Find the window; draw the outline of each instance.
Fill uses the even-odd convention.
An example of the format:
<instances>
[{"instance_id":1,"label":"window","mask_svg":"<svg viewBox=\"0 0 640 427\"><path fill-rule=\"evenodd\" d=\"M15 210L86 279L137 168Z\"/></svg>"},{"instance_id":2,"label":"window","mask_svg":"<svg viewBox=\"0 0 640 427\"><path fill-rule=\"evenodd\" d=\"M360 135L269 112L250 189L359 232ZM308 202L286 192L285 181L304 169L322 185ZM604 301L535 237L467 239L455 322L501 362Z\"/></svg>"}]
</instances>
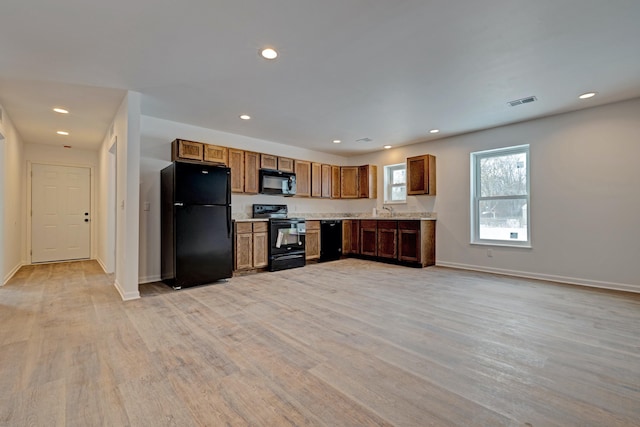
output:
<instances>
[{"instance_id":1,"label":"window","mask_svg":"<svg viewBox=\"0 0 640 427\"><path fill-rule=\"evenodd\" d=\"M530 247L530 213L529 145L471 153L471 243L477 243Z\"/></svg>"},{"instance_id":2,"label":"window","mask_svg":"<svg viewBox=\"0 0 640 427\"><path fill-rule=\"evenodd\" d=\"M402 203L406 201L406 166L405 162L400 164L384 166L384 203Z\"/></svg>"}]
</instances>

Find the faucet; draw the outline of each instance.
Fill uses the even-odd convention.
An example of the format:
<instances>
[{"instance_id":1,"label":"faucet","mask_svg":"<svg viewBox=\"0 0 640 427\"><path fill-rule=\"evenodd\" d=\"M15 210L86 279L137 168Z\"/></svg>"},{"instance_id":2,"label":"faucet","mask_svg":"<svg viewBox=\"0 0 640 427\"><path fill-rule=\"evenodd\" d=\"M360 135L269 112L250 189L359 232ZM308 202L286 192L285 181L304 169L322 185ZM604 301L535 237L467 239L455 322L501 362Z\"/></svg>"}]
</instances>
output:
<instances>
[{"instance_id":1,"label":"faucet","mask_svg":"<svg viewBox=\"0 0 640 427\"><path fill-rule=\"evenodd\" d=\"M390 206L383 206L382 209L388 211L390 215L390 217L393 217L394 215L394 211L392 207Z\"/></svg>"}]
</instances>

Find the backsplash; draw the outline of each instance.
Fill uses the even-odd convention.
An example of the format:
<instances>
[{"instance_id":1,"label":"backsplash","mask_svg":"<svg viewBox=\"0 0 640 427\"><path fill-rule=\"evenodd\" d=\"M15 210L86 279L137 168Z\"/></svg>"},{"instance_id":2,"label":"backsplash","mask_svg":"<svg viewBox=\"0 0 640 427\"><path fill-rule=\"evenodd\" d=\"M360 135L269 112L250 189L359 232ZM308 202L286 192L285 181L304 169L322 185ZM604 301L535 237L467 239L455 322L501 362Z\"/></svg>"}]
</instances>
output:
<instances>
[{"instance_id":1,"label":"backsplash","mask_svg":"<svg viewBox=\"0 0 640 427\"><path fill-rule=\"evenodd\" d=\"M436 212L402 212L394 213L392 217L388 211L378 211L375 217L371 212L349 213L306 213L290 212L288 216L297 218L314 219L353 218L355 219L362 218L392 218L396 219L409 218L437 218ZM232 213L232 218L235 220L251 219L251 215L243 212Z\"/></svg>"}]
</instances>

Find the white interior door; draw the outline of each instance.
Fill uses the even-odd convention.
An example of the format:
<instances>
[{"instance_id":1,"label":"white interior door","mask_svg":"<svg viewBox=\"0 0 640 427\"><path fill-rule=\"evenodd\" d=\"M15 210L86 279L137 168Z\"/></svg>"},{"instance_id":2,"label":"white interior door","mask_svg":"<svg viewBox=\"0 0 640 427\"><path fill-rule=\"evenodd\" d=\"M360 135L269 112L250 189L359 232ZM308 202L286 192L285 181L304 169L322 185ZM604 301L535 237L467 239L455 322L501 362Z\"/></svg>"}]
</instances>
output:
<instances>
[{"instance_id":1,"label":"white interior door","mask_svg":"<svg viewBox=\"0 0 640 427\"><path fill-rule=\"evenodd\" d=\"M90 204L90 168L32 164L32 263L84 259L90 258L90 223L91 219Z\"/></svg>"}]
</instances>

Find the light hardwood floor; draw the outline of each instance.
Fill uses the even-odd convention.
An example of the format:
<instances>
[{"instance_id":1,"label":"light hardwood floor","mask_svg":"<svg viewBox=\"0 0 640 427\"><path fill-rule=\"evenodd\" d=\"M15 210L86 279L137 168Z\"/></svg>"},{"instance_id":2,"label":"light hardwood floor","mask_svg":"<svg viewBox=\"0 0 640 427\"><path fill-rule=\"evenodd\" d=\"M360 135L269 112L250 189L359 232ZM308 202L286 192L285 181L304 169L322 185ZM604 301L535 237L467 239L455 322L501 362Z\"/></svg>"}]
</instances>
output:
<instances>
[{"instance_id":1,"label":"light hardwood floor","mask_svg":"<svg viewBox=\"0 0 640 427\"><path fill-rule=\"evenodd\" d=\"M416 269L351 259L290 270L237 277L226 283L174 291L161 284L141 285L141 300L122 302L110 279L94 261L23 267L0 292L0 426L246 426L636 426L640 425L640 296L441 268Z\"/></svg>"}]
</instances>

